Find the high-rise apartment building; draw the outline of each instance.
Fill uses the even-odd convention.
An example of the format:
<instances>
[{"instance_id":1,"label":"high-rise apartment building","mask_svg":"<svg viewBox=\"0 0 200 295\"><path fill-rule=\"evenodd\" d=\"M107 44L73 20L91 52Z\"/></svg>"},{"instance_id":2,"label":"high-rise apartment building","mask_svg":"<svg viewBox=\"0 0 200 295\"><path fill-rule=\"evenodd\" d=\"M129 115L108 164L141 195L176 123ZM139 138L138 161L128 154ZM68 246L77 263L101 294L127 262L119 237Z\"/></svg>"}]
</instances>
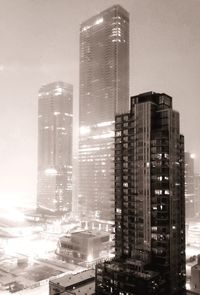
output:
<instances>
[{"instance_id":1,"label":"high-rise apartment building","mask_svg":"<svg viewBox=\"0 0 200 295\"><path fill-rule=\"evenodd\" d=\"M83 215L87 217L110 220L114 213L113 209L114 195L112 167L113 167L114 133L114 122L115 114L128 111L129 101L129 13L119 5L114 5L81 24L80 31L80 110L79 114L80 128L79 155L79 199L80 209Z\"/></svg>"},{"instance_id":2,"label":"high-rise apartment building","mask_svg":"<svg viewBox=\"0 0 200 295\"><path fill-rule=\"evenodd\" d=\"M191 218L195 216L195 198L196 200L195 191L195 182L194 163L194 159L193 154L189 153L190 152L185 152L185 203L186 215L186 219Z\"/></svg>"},{"instance_id":3,"label":"high-rise apartment building","mask_svg":"<svg viewBox=\"0 0 200 295\"><path fill-rule=\"evenodd\" d=\"M115 125L115 248L116 258L112 261L99 264L96 269L96 294L124 294L128 295L165 294L184 294L185 282L185 215L184 192L184 139L179 130L179 113L172 109L172 98L165 94L149 92L131 98L131 112L116 116Z\"/></svg>"},{"instance_id":4,"label":"high-rise apartment building","mask_svg":"<svg viewBox=\"0 0 200 295\"><path fill-rule=\"evenodd\" d=\"M62 211L67 212L71 211L72 195L72 132L73 110L73 90L72 85L60 81L42 86L39 92L38 115L38 187L37 204L38 208L46 209L48 210L57 212Z\"/></svg>"}]
</instances>

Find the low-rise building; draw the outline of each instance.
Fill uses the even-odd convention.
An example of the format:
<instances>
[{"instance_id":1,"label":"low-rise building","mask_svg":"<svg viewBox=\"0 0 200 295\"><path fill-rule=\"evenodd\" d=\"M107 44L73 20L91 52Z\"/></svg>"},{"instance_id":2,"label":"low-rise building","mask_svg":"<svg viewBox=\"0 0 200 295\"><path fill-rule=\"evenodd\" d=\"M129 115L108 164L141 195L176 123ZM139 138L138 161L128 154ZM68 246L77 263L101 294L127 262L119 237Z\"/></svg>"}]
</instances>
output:
<instances>
[{"instance_id":1,"label":"low-rise building","mask_svg":"<svg viewBox=\"0 0 200 295\"><path fill-rule=\"evenodd\" d=\"M92 269L88 270L86 270L79 273L73 274L68 274L62 277L55 279L49 281L49 295L63 294L64 295L71 294L75 295L78 294L91 295L95 294L95 271Z\"/></svg>"},{"instance_id":2,"label":"low-rise building","mask_svg":"<svg viewBox=\"0 0 200 295\"><path fill-rule=\"evenodd\" d=\"M93 265L100 260L104 259L108 257L111 251L111 244L110 237L109 233L105 232L95 231L80 231L72 233L70 236L63 236L59 239L56 251L56 254L63 258L62 259L71 263L79 264L85 266Z\"/></svg>"},{"instance_id":3,"label":"low-rise building","mask_svg":"<svg viewBox=\"0 0 200 295\"><path fill-rule=\"evenodd\" d=\"M191 291L196 292L194 293L200 294L200 255L198 255L197 264L192 267L191 270Z\"/></svg>"}]
</instances>

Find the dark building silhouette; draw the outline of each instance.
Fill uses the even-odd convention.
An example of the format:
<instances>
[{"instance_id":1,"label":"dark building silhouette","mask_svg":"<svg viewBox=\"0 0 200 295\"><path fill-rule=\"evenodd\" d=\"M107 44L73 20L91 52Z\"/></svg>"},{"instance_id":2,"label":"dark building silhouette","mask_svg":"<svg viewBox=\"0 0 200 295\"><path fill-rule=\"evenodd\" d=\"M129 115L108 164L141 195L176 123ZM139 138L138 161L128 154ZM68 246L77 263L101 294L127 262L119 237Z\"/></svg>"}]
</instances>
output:
<instances>
[{"instance_id":1,"label":"dark building silhouette","mask_svg":"<svg viewBox=\"0 0 200 295\"><path fill-rule=\"evenodd\" d=\"M79 202L82 215L88 218L96 218L106 220L110 220L114 214L114 190L111 186L113 182L113 174L111 174L113 167L114 127L114 119L116 113L128 111L129 99L129 13L118 5L114 5L81 24L80 31L80 133L79 156Z\"/></svg>"},{"instance_id":2,"label":"dark building silhouette","mask_svg":"<svg viewBox=\"0 0 200 295\"><path fill-rule=\"evenodd\" d=\"M42 86L39 92L38 115L38 185L37 206L41 209L45 209L56 212L67 212L71 211L72 193L72 135L73 107L73 90L72 85L60 81Z\"/></svg>"},{"instance_id":3,"label":"dark building silhouette","mask_svg":"<svg viewBox=\"0 0 200 295\"><path fill-rule=\"evenodd\" d=\"M172 98L165 94L149 92L131 98L131 112L115 116L115 123L115 250L116 256L114 260L97 265L96 270L96 294L124 294L128 295L155 294L184 294L185 282L185 213L184 190L184 139L179 130L179 113L172 109Z\"/></svg>"},{"instance_id":4,"label":"dark building silhouette","mask_svg":"<svg viewBox=\"0 0 200 295\"><path fill-rule=\"evenodd\" d=\"M192 154L188 152L185 152L185 203L186 215L186 219L191 218L193 218L195 215L195 208L196 204L195 203L196 199L195 192L195 182L194 163L194 159Z\"/></svg>"}]
</instances>

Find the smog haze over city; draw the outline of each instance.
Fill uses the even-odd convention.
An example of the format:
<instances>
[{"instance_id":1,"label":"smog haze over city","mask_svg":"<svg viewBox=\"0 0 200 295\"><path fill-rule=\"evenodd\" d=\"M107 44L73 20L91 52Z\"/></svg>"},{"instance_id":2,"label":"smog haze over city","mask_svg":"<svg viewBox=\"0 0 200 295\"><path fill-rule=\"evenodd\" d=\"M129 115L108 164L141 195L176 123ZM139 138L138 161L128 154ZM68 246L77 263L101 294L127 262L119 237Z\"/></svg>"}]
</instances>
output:
<instances>
[{"instance_id":1,"label":"smog haze over city","mask_svg":"<svg viewBox=\"0 0 200 295\"><path fill-rule=\"evenodd\" d=\"M0 129L1 137L0 145L1 149L0 196L0 204L4 206L8 204L26 205L35 204L36 198L37 156L37 126L38 90L44 84L60 80L74 85L74 118L78 119L79 79L79 43L80 23L103 10L117 3L110 0L15 0L0 0L0 28L1 44L0 53L1 125ZM122 5L130 14L130 95L150 91L165 92L173 97L174 108L180 112L181 118L181 130L185 137L186 151L196 154L196 169L198 173L200 168L199 159L200 142L199 131L200 122L199 109L200 45L200 0L175 0L171 1L161 0L117 0L118 4Z\"/></svg>"},{"instance_id":2,"label":"smog haze over city","mask_svg":"<svg viewBox=\"0 0 200 295\"><path fill-rule=\"evenodd\" d=\"M38 294L78 294L97 295L110 294L143 295L147 294L166 295L186 295L186 289L200 293L200 140L199 132L200 122L199 84L200 68L200 0L117 0L47 0L0 0L0 35L1 39L0 54L0 164L0 294L7 295L11 293L31 295Z\"/></svg>"}]
</instances>

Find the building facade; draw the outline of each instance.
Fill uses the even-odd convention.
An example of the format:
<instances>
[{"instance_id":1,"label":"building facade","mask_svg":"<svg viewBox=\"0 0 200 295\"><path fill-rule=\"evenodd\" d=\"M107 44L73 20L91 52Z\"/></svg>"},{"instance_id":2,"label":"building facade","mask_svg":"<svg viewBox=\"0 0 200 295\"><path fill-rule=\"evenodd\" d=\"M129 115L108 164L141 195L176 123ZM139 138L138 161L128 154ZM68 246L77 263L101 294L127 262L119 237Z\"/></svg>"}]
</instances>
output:
<instances>
[{"instance_id":1,"label":"building facade","mask_svg":"<svg viewBox=\"0 0 200 295\"><path fill-rule=\"evenodd\" d=\"M184 139L179 130L179 114L172 109L172 98L165 94L149 92L131 98L131 112L116 116L115 125L115 248L116 258L112 261L97 265L96 271L96 294L123 294L130 295L153 294L184 294L185 280L185 215L184 192Z\"/></svg>"},{"instance_id":2,"label":"building facade","mask_svg":"<svg viewBox=\"0 0 200 295\"><path fill-rule=\"evenodd\" d=\"M199 218L200 214L200 174L196 173L195 174L194 179L195 195L195 212L196 216L198 216Z\"/></svg>"},{"instance_id":3,"label":"building facade","mask_svg":"<svg viewBox=\"0 0 200 295\"><path fill-rule=\"evenodd\" d=\"M109 233L97 231L90 231L86 231L74 232L70 236L66 236L60 237L57 245L56 254L66 261L72 263L77 264L88 267L94 265L97 261L101 261L109 256L111 249L112 243L111 245L110 237Z\"/></svg>"},{"instance_id":4,"label":"building facade","mask_svg":"<svg viewBox=\"0 0 200 295\"><path fill-rule=\"evenodd\" d=\"M73 90L72 85L60 81L42 86L39 91L38 114L38 182L37 205L38 208L56 212L71 212L72 192L72 133L73 111Z\"/></svg>"},{"instance_id":5,"label":"building facade","mask_svg":"<svg viewBox=\"0 0 200 295\"><path fill-rule=\"evenodd\" d=\"M197 204L196 203L195 186L195 182L194 163L194 159L192 154L188 152L185 152L185 203L186 215L186 219L191 218L193 218L195 215L196 208L195 208Z\"/></svg>"},{"instance_id":6,"label":"building facade","mask_svg":"<svg viewBox=\"0 0 200 295\"><path fill-rule=\"evenodd\" d=\"M80 126L79 149L79 208L83 217L106 220L110 220L114 214L114 188L112 187L113 179L112 169L113 165L114 129L114 122L115 114L128 111L129 101L129 13L118 5L114 5L81 24L80 31L80 105L79 118Z\"/></svg>"}]
</instances>

